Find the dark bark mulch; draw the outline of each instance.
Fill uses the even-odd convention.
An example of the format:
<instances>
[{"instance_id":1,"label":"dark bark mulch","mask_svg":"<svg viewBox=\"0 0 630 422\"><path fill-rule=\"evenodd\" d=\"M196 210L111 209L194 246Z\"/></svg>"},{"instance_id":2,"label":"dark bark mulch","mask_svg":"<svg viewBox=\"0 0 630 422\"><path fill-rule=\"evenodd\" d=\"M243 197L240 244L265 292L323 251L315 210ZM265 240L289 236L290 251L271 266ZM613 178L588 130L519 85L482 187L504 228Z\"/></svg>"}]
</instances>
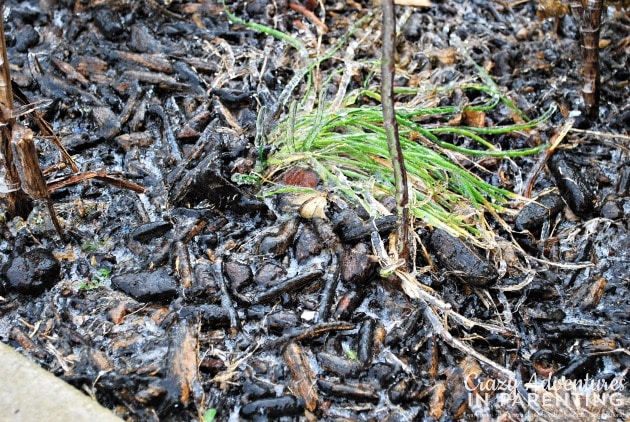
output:
<instances>
[{"instance_id":1,"label":"dark bark mulch","mask_svg":"<svg viewBox=\"0 0 630 422\"><path fill-rule=\"evenodd\" d=\"M68 238L61 242L49 220L45 205L37 202L26 220L18 218L1 223L0 339L128 420L195 420L214 408L218 418L375 420L544 417L550 420L585 416L574 407L530 403L497 372L446 343L421 303L407 298L392 279L381 279L369 239L374 227L367 214L333 195L326 200L326 219L300 217L288 194L262 200L257 185L237 184L234 176L252 173L261 153L256 146L257 116L262 107L273 109L286 85L307 59L277 39L228 21L219 2L65 1L5 2L5 29L14 82L31 100L50 99L44 114L89 180L58 186L51 194ZM521 384L551 375L576 380L627 381L630 250L630 159L628 152L630 110L628 14L612 8L605 13L603 28L601 114L593 123L581 116L579 43L572 17L561 17L557 35L552 21L538 21L535 1L509 7L490 0L458 0L419 9L399 8L399 86L430 80L438 88L477 74L456 49L464 49L530 118L540 115L553 100L560 110L540 129L493 139L503 148L519 148L549 141L569 117L576 120L562 147L534 184L533 196L555 189L514 219L506 218L522 233L514 238L533 259L528 273L520 270L525 260L510 246L511 236L497 226L503 252L478 265L451 261L452 256L468 256L459 243L427 227L417 229L438 267L417 277L462 316L506 328L500 331L448 323L451 335L515 374ZM374 22L360 29L376 38L358 45L352 59L363 59L348 88L360 89L380 56L378 9L367 2L325 2L327 33L322 36L322 51L336 42L358 18L374 12ZM318 40L316 26L284 1L253 1L228 4L236 16L290 33L314 53ZM538 157L494 161L491 183L520 189L537 164ZM629 413L625 390L619 402L594 403L588 412L622 418ZM43 168L59 163L57 149L43 139L37 143ZM147 188L141 195L95 176L105 173ZM309 172L284 178L294 184L324 186ZM376 224L384 239L394 225L386 217ZM481 264L483 276L470 280L461 272ZM508 112L501 108L486 118L500 125ZM330 74L335 60L323 63L318 76ZM458 102L467 95L456 90L446 101ZM55 172L51 179L69 176L68 169ZM306 91L305 82L295 89L296 99ZM419 268L429 264L418 257Z\"/></svg>"}]
</instances>

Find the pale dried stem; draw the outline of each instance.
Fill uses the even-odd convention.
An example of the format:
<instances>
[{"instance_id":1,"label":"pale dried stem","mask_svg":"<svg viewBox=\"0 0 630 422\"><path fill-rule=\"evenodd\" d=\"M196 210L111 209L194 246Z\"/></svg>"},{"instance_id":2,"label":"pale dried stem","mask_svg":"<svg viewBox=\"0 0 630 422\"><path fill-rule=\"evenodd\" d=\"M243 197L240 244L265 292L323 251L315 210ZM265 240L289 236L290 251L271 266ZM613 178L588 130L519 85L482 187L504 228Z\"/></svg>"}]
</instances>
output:
<instances>
[{"instance_id":1,"label":"pale dried stem","mask_svg":"<svg viewBox=\"0 0 630 422\"><path fill-rule=\"evenodd\" d=\"M454 338L447 329L445 329L444 323L440 320L436 312L425 302L422 300L420 306L424 308L424 316L430 323L433 329L440 337L444 342L466 354L471 356L478 360L480 363L484 364L492 370L495 375L511 382L517 382L516 374L508 369L501 366L458 339Z\"/></svg>"}]
</instances>

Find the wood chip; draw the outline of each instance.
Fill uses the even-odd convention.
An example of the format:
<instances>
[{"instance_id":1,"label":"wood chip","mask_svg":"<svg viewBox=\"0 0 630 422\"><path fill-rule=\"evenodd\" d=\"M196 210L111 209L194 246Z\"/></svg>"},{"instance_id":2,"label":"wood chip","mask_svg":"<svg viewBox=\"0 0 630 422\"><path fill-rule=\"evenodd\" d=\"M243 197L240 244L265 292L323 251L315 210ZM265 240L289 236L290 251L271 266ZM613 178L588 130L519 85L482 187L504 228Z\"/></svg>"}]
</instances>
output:
<instances>
[{"instance_id":1,"label":"wood chip","mask_svg":"<svg viewBox=\"0 0 630 422\"><path fill-rule=\"evenodd\" d=\"M317 408L318 400L318 393L315 387L315 376L307 357L299 346L294 342L290 342L285 349L284 354L285 360L291 371L293 382L294 392L304 399L306 409L312 412Z\"/></svg>"},{"instance_id":2,"label":"wood chip","mask_svg":"<svg viewBox=\"0 0 630 422\"><path fill-rule=\"evenodd\" d=\"M187 321L183 321L175 326L169 348L169 352L167 360L168 372L166 379L166 387L168 392L169 398L175 402L179 402L185 406L189 404L193 391L194 385L199 382L197 369L198 365L197 340L195 332L192 326Z\"/></svg>"}]
</instances>

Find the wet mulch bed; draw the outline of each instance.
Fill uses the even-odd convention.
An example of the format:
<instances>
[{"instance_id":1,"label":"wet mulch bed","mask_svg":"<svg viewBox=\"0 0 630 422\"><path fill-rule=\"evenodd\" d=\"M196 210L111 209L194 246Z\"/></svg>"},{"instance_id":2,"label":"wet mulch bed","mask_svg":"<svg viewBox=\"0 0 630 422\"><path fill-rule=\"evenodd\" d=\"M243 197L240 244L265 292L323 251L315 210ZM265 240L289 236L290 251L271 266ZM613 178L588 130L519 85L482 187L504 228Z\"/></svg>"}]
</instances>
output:
<instances>
[{"instance_id":1,"label":"wet mulch bed","mask_svg":"<svg viewBox=\"0 0 630 422\"><path fill-rule=\"evenodd\" d=\"M546 420L628 418L627 380L630 261L630 159L628 152L630 110L628 14L611 8L606 12L602 32L602 111L594 124L580 116L580 53L575 22L568 16L560 17L557 35L552 20L538 21L535 2L518 2L512 7L491 0L435 2L431 8L400 8L400 86L425 78L438 87L475 72L455 53L462 47L531 118L555 101L561 110L537 130L497 140L508 145L546 143L570 117L576 119L561 149L534 185L533 196L552 189L545 197L509 221L531 267L525 272L511 260L525 262L508 247L478 265L497 265L473 277L462 243L422 225L416 230L437 265L417 277L462 316L505 328L501 331L442 322L453 336L515 375L512 379L446 343L421 302L409 299L391 279L380 278L369 237L376 226L384 237L395 227L391 217L372 222L367 214L332 194L323 206L324 218L301 214L287 194L260 200L258 186L234 184L234 175L253 172L260 151L255 147L258 111L276 106L280 94L307 58L276 39L228 20L219 2L71 1L5 2L5 28L14 84L32 100L50 100L42 110L89 181L56 184L52 197L68 237L62 241L56 236L44 205L36 202L29 217L2 222L0 304L0 339L128 420L270 419L393 420L466 418L519 420L528 415ZM227 4L237 16L294 35L314 54L334 44L358 19L371 14L372 42L357 45L355 55L364 59L349 86L356 90L379 64L379 10L367 2L325 2L327 33L285 1L253 1ZM491 182L515 189L535 169L539 157L495 161ZM44 140L38 141L43 168L57 163L58 151ZM307 171L298 170L283 181L327 188ZM563 377L588 384L585 389L545 385L539 380ZM123 189L104 174L144 186L144 194ZM509 245L510 235L497 225L497 238ZM419 253L418 269L429 265Z\"/></svg>"}]
</instances>

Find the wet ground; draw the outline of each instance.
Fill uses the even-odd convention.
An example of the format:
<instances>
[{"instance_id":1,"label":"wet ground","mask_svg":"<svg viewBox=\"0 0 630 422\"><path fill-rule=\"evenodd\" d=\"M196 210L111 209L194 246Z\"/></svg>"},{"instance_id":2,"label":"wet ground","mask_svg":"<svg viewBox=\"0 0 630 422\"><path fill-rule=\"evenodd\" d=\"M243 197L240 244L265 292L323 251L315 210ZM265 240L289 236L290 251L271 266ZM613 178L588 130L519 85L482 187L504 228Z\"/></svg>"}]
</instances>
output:
<instances>
[{"instance_id":1,"label":"wet ground","mask_svg":"<svg viewBox=\"0 0 630 422\"><path fill-rule=\"evenodd\" d=\"M44 205L36 202L28 219L2 222L0 305L0 339L128 420L261 419L401 420L450 418L520 420L527 415L545 420L628 418L627 382L630 251L630 158L628 153L630 109L628 14L609 8L602 29L602 90L600 118L592 123L581 116L579 44L576 25L569 16L561 17L555 34L553 20L539 21L533 0L509 7L493 0L436 2L429 8L400 8L399 86L444 86L478 76L470 59L485 68L504 93L531 119L556 102L559 110L537 130L493 138L502 148L524 148L550 141L571 118L574 122L557 152L533 183L532 198L553 188L540 202L546 206L504 216L514 236L496 223L497 249L474 265L458 262L467 247L420 222L416 230L437 265L417 277L458 314L480 323L470 326L451 319L435 324L422 301L409 299L392 280L379 277L370 240L374 225L367 214L341 197L328 194L321 210L301 215L290 194L261 199L259 185L241 184L260 158L258 132L267 132L278 122L274 117L256 125L261 108L273 110L293 76L313 57L338 42L361 17L368 17L343 48L317 71L316 85L341 66L355 66L347 91L361 88L378 68L380 11L366 2L324 2L326 31L284 1L229 2L228 6L239 18L273 27L303 42L304 53L252 28L229 23L221 5L214 2L5 1L5 30L14 83L33 101L47 99L41 110L81 169L82 180L68 180L69 170L50 171L52 195L67 236L62 242L56 235ZM487 180L522 194L541 157L484 161L493 171ZM306 170L279 178L286 183L331 189ZM598 381L581 390L532 382L549 377ZM497 365L481 363L447 341L440 327ZM57 148L41 139L38 143L43 168L59 163ZM486 116L493 125L516 118L500 107ZM392 217L383 217L375 223L384 238L393 227ZM462 102L462 91L445 94L444 104ZM308 89L303 81L293 91L296 99ZM478 278L461 274L482 265ZM333 100L337 88L330 88L325 100ZM419 253L418 269L429 265ZM525 203L513 202L515 212Z\"/></svg>"}]
</instances>

